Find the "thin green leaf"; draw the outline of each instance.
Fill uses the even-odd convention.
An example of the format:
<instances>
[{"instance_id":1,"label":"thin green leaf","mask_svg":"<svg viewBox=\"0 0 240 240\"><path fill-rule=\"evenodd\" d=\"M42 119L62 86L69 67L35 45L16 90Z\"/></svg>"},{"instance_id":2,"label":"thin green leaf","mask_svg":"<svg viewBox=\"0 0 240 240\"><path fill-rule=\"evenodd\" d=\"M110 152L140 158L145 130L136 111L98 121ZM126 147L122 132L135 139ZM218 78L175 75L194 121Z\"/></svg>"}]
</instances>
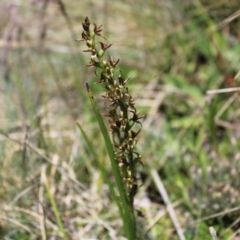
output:
<instances>
[{"instance_id":1,"label":"thin green leaf","mask_svg":"<svg viewBox=\"0 0 240 240\"><path fill-rule=\"evenodd\" d=\"M93 156L96 161L101 173L104 180L108 185L110 190L110 192L114 200L117 204L119 208L119 212L120 212L122 218L124 219L124 213L123 213L121 205L116 195L113 184L111 182L107 176L107 173L104 167L101 162L100 162L96 152L93 146L87 136L81 125L78 122L76 123L82 134Z\"/></svg>"},{"instance_id":2,"label":"thin green leaf","mask_svg":"<svg viewBox=\"0 0 240 240\"><path fill-rule=\"evenodd\" d=\"M135 240L135 220L134 215L132 209L130 209L130 205L128 202L127 195L121 179L121 177L118 165L116 161L115 160L115 156L114 151L108 132L98 108L94 99L90 88L88 84L86 84L89 97L94 111L101 130L102 134L104 138L109 157L110 157L111 164L112 168L116 181L117 188L119 192L123 209L123 213L124 217L123 221L125 230L129 240Z\"/></svg>"},{"instance_id":3,"label":"thin green leaf","mask_svg":"<svg viewBox=\"0 0 240 240\"><path fill-rule=\"evenodd\" d=\"M48 183L46 181L45 186L47 193L47 195L49 199L55 216L59 230L61 234L63 239L66 240L67 240L67 238L63 224L60 216L60 212L59 211L55 200L52 194L51 193Z\"/></svg>"}]
</instances>

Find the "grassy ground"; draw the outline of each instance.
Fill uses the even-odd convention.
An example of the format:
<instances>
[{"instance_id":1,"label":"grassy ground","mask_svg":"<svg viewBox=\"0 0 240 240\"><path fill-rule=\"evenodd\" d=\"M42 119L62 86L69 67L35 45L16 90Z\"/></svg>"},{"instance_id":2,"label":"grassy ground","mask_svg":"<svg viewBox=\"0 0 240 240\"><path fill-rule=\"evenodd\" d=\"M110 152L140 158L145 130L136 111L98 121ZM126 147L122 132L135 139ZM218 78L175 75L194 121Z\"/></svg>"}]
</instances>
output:
<instances>
[{"instance_id":1,"label":"grassy ground","mask_svg":"<svg viewBox=\"0 0 240 240\"><path fill-rule=\"evenodd\" d=\"M142 239L178 239L178 234L166 207L165 201L154 174L155 169L159 175L163 184L186 239L212 239L208 228L213 225L219 239L237 239L239 232L240 146L239 105L240 101L238 91L234 90L239 84L239 2L222 0L218 1L142 1L66 1L64 6L61 1L24 1L15 3L3 0L0 7L0 30L1 34L0 45L1 62L0 103L0 239L62 239L62 232L66 231L67 239L125 239L117 207L112 201L106 184L102 178L95 159L84 138L76 126L76 121L80 122L98 155L98 160L104 164L111 180L112 174L110 165L102 137L85 89L85 83L89 82L103 115L106 105L101 97L104 89L94 84L96 78L92 70L84 67L89 62L87 54L81 53L85 46L73 40L81 37L83 19L87 16L99 25L103 23L104 35L112 44L111 51L113 56L121 59L120 67L125 76L131 76L129 88L136 100L137 108L145 115L138 143L138 150L143 156L144 167L139 167L139 178L143 181L135 200L136 208L144 214L138 217L138 228ZM219 89L233 89L233 91L220 93Z\"/></svg>"}]
</instances>

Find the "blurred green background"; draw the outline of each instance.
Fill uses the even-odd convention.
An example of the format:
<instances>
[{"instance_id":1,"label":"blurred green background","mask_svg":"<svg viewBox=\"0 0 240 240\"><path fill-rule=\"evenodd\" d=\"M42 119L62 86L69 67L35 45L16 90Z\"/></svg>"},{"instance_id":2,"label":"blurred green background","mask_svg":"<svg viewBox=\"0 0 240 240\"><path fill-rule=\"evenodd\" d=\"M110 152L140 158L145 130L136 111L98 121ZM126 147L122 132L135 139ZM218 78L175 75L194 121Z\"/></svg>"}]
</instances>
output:
<instances>
[{"instance_id":1,"label":"blurred green background","mask_svg":"<svg viewBox=\"0 0 240 240\"><path fill-rule=\"evenodd\" d=\"M101 97L104 89L98 85L94 85L96 78L92 69L84 67L89 61L89 55L83 52L85 45L74 41L81 37L83 19L87 16L98 25L103 25L103 34L112 45L110 52L114 58L120 58L120 67L125 77L130 76L129 88L136 101L136 106L145 117L137 148L143 156L144 167L139 169L139 176L142 185L135 200L136 207L145 215L139 219L139 228L142 233L142 239L178 239L177 235L160 194L157 190L150 175L151 169L156 169L160 175L184 232L186 239L211 239L208 227L213 226L217 233L219 239L238 239L240 223L240 200L239 196L240 184L240 125L239 92L240 40L240 2L236 0L209 1L205 0L165 1L144 0L89 1L31 0L27 1L1 0L0 7L0 55L1 59L0 102L0 239L61 239L56 211L60 216L69 239L125 239L121 228L122 224L115 206L103 181L96 163L83 137L76 127L76 121L80 122L98 153L100 161L105 164L111 178L112 173L102 138L86 93L85 84L89 83L103 113L107 105ZM218 90L228 88L229 92Z\"/></svg>"}]
</instances>

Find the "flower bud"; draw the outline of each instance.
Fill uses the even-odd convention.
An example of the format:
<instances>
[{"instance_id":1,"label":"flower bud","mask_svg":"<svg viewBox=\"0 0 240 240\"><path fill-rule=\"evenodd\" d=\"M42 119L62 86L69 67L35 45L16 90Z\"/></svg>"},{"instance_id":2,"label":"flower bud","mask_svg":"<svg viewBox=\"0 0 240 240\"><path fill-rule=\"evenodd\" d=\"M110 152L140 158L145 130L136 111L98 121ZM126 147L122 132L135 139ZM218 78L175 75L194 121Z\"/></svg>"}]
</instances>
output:
<instances>
[{"instance_id":1,"label":"flower bud","mask_svg":"<svg viewBox=\"0 0 240 240\"><path fill-rule=\"evenodd\" d=\"M97 56L98 54L98 58L102 58L105 52L105 51L101 49L99 50Z\"/></svg>"}]
</instances>

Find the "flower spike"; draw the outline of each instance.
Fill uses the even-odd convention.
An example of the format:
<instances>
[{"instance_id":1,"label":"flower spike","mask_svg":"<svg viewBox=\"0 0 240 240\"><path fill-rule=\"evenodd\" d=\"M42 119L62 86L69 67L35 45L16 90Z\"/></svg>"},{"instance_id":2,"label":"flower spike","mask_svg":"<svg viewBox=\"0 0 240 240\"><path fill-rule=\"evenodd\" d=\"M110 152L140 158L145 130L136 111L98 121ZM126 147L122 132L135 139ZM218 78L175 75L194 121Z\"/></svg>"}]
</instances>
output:
<instances>
[{"instance_id":1,"label":"flower spike","mask_svg":"<svg viewBox=\"0 0 240 240\"><path fill-rule=\"evenodd\" d=\"M120 169L122 180L128 195L128 200L133 210L133 201L139 187L136 168L138 164L144 165L143 164L141 155L136 150L137 139L142 127L141 121L145 116L140 116L136 109L134 99L130 94L126 86L131 77L124 78L120 70L116 70L116 67L121 59L114 60L109 54L107 59L103 57L105 54L112 45L99 41L100 49L96 43L96 37L99 36L105 39L105 38L101 36L102 26L98 27L95 23L91 23L87 16L82 24L83 27L82 38L75 41L85 42L88 48L88 49L83 52L89 52L91 55L90 62L86 67L96 67L94 72L98 80L97 84L104 84L106 93L102 97L109 103L106 108L107 113L104 115L109 118L110 129L112 134L112 141L115 153L115 159ZM101 73L97 74L97 69L101 69ZM132 128L134 125L134 131ZM134 124L139 124L135 126Z\"/></svg>"}]
</instances>

